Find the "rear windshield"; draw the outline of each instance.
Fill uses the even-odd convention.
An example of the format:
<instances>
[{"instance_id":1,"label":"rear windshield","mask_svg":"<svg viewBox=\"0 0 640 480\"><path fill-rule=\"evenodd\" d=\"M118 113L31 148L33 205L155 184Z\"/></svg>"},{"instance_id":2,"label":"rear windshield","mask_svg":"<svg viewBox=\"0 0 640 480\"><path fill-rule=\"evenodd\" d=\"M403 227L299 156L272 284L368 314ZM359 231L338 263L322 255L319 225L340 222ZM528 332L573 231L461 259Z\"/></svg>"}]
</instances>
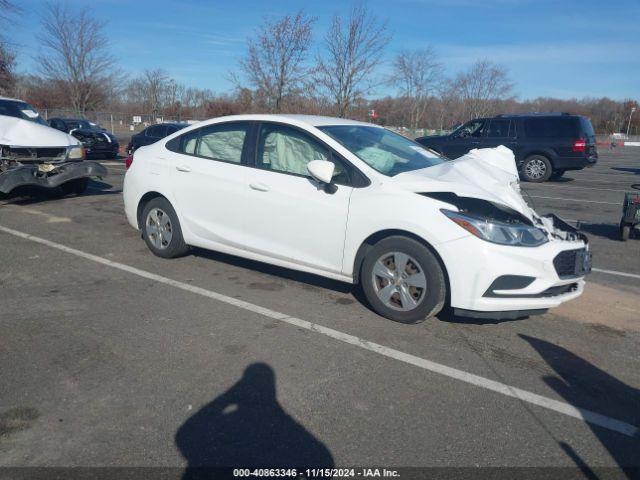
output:
<instances>
[{"instance_id":1,"label":"rear windshield","mask_svg":"<svg viewBox=\"0 0 640 480\"><path fill-rule=\"evenodd\" d=\"M47 125L46 123L34 108L25 102L14 100L0 100L0 115L8 116L22 119L45 125Z\"/></svg>"},{"instance_id":2,"label":"rear windshield","mask_svg":"<svg viewBox=\"0 0 640 480\"><path fill-rule=\"evenodd\" d=\"M578 117L542 117L540 118L529 118L524 120L524 129L527 137L534 138L564 137L569 138L580 138L580 130L579 126L580 122Z\"/></svg>"}]
</instances>

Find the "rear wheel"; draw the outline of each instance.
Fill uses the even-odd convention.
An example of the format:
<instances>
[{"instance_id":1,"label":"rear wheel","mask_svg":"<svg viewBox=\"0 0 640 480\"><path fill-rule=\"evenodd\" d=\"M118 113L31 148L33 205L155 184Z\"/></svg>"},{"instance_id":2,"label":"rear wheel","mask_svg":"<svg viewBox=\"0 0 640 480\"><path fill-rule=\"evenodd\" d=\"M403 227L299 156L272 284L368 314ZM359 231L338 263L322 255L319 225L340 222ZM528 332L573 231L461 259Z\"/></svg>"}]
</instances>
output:
<instances>
[{"instance_id":1,"label":"rear wheel","mask_svg":"<svg viewBox=\"0 0 640 480\"><path fill-rule=\"evenodd\" d=\"M80 195L84 193L88 187L89 182L89 178L85 177L86 178L81 178L72 180L61 185L61 189L65 195L75 194Z\"/></svg>"},{"instance_id":2,"label":"rear wheel","mask_svg":"<svg viewBox=\"0 0 640 480\"><path fill-rule=\"evenodd\" d=\"M439 313L444 305L446 294L446 285L443 271L436 257L420 242L406 237L394 236L382 240L371 248L364 260L360 277L362 289L372 308L382 316L401 323L418 323Z\"/></svg>"},{"instance_id":3,"label":"rear wheel","mask_svg":"<svg viewBox=\"0 0 640 480\"><path fill-rule=\"evenodd\" d=\"M158 197L149 201L145 206L143 210L142 217L143 222L142 229L143 238L149 248L155 255L165 258L173 258L182 256L188 252L189 248L184 241L177 215L168 200L162 197Z\"/></svg>"},{"instance_id":4,"label":"rear wheel","mask_svg":"<svg viewBox=\"0 0 640 480\"><path fill-rule=\"evenodd\" d=\"M523 180L530 182L539 183L547 181L550 177L553 171L550 161L545 157L541 155L532 155L523 162L520 173Z\"/></svg>"}]
</instances>

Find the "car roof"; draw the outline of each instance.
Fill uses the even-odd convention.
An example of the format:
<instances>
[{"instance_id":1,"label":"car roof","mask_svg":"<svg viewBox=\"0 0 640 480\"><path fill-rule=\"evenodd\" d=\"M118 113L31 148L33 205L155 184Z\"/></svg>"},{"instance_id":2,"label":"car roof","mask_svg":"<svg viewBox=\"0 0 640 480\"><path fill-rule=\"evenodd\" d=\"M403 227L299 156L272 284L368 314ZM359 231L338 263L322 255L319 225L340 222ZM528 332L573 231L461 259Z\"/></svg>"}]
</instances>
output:
<instances>
[{"instance_id":1,"label":"car roof","mask_svg":"<svg viewBox=\"0 0 640 480\"><path fill-rule=\"evenodd\" d=\"M23 100L15 98L7 97L0 96L0 100L15 101L25 103L27 103Z\"/></svg>"},{"instance_id":2,"label":"car roof","mask_svg":"<svg viewBox=\"0 0 640 480\"><path fill-rule=\"evenodd\" d=\"M522 113L502 114L492 117L497 119L504 118L554 118L572 118L581 117L581 115L567 113L565 112L535 112L531 113Z\"/></svg>"},{"instance_id":3,"label":"car roof","mask_svg":"<svg viewBox=\"0 0 640 480\"><path fill-rule=\"evenodd\" d=\"M302 124L315 127L326 126L351 125L357 126L380 127L373 124L349 119L324 116L296 114L243 114L212 118L199 123L201 124L216 123L230 121L267 121L280 122L294 125L298 125Z\"/></svg>"}]
</instances>

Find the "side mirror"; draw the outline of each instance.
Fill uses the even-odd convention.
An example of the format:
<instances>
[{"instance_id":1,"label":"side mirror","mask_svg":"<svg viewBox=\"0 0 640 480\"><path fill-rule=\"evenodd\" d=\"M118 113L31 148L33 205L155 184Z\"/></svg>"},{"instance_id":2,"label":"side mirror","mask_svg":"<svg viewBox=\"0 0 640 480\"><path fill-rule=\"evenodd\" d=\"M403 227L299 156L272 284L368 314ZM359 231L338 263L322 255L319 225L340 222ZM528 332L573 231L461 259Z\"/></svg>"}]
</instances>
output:
<instances>
[{"instance_id":1,"label":"side mirror","mask_svg":"<svg viewBox=\"0 0 640 480\"><path fill-rule=\"evenodd\" d=\"M307 163L307 168L310 175L319 182L326 184L331 184L333 177L335 167L334 163L326 160L314 160Z\"/></svg>"}]
</instances>

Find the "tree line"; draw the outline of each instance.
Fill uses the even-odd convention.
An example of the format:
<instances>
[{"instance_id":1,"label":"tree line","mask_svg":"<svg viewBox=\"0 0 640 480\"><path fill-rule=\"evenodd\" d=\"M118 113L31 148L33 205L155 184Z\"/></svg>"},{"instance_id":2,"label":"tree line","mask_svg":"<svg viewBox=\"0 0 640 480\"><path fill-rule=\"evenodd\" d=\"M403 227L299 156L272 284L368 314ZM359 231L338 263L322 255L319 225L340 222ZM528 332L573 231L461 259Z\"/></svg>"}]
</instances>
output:
<instances>
[{"instance_id":1,"label":"tree line","mask_svg":"<svg viewBox=\"0 0 640 480\"><path fill-rule=\"evenodd\" d=\"M39 53L36 57L37 70L26 74L17 74L15 49L4 37L0 37L0 94L17 96L40 108L68 108L81 115L98 110L137 114L144 113L163 118L187 119L256 112L324 114L366 120L415 130L421 128L442 130L470 119L502 113L541 111L565 111L588 116L599 133L625 131L630 109L638 104L632 100L619 101L606 98L566 99L546 98L519 100L514 93L514 84L507 69L487 59L479 59L468 68L452 76L445 74L446 59L439 56L435 47L399 50L388 66L389 74L380 74L385 52L392 37L386 24L360 3L351 7L347 15L334 15L319 45L314 47L312 42L316 19L303 11L265 20L247 40L246 51L229 77L234 87L232 92L221 94L180 84L162 69L149 69L129 76L119 69L117 59L112 55L105 25L85 8L72 8L66 3L46 3L38 35ZM20 7L12 0L0 0L0 26L21 14ZM631 132L640 131L639 113L632 120ZM394 91L392 95L375 98L378 91Z\"/></svg>"}]
</instances>

